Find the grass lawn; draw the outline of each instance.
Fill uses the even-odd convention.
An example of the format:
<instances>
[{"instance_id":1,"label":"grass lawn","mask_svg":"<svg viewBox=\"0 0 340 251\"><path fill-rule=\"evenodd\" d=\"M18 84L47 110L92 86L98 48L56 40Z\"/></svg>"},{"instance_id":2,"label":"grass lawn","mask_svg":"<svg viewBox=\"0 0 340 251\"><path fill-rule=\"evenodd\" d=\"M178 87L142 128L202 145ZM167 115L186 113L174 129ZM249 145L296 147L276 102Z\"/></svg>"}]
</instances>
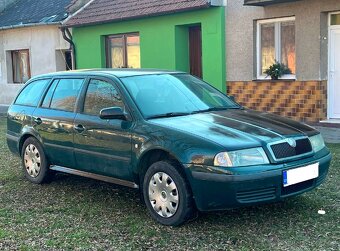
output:
<instances>
[{"instance_id":1,"label":"grass lawn","mask_svg":"<svg viewBox=\"0 0 340 251\"><path fill-rule=\"evenodd\" d=\"M0 250L101 250L133 250L160 249L187 250L191 249L202 250L340 250L340 209L339 205L340 185L340 145L328 145L334 156L329 176L325 183L316 190L280 203L220 212L202 213L198 219L178 228L166 227L153 222L149 216L146 209L141 203L136 190L65 174L58 174L51 184L43 185L34 185L24 179L18 158L9 153L5 140L6 121L4 117L0 117ZM317 214L320 209L326 210L325 216Z\"/></svg>"}]
</instances>

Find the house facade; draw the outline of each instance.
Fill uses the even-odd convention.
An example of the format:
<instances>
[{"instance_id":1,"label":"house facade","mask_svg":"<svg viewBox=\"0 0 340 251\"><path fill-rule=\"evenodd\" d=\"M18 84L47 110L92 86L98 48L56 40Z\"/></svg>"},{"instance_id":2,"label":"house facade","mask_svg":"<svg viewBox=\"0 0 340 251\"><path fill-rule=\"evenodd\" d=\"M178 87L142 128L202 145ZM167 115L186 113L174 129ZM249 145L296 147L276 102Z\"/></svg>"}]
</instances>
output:
<instances>
[{"instance_id":1,"label":"house facade","mask_svg":"<svg viewBox=\"0 0 340 251\"><path fill-rule=\"evenodd\" d=\"M336 122L340 120L340 1L334 0L234 0L228 2L226 24L228 28L226 33L227 55L227 88L229 94L235 96L236 100L245 106L256 110L272 112L306 122L317 122L321 121ZM282 76L280 80L273 81L263 72L276 61L282 63L289 67L292 73Z\"/></svg>"},{"instance_id":2,"label":"house facade","mask_svg":"<svg viewBox=\"0 0 340 251\"><path fill-rule=\"evenodd\" d=\"M6 0L1 6L0 13L0 105L6 105L10 104L24 84L29 78L40 74L64 70L72 67L71 63L70 44L65 41L59 28L62 20L67 19L67 14L65 8L70 4L71 0L38 0L34 1L16 0Z\"/></svg>"},{"instance_id":3,"label":"house facade","mask_svg":"<svg viewBox=\"0 0 340 251\"><path fill-rule=\"evenodd\" d=\"M64 27L72 28L78 69L89 68L156 68L185 71L202 78L221 90L225 91L226 72L225 57L225 9L226 1L180 0L153 1L147 0L132 0L128 2L121 0L112 1L108 0L95 0L89 2L83 9L76 13L64 23Z\"/></svg>"}]
</instances>

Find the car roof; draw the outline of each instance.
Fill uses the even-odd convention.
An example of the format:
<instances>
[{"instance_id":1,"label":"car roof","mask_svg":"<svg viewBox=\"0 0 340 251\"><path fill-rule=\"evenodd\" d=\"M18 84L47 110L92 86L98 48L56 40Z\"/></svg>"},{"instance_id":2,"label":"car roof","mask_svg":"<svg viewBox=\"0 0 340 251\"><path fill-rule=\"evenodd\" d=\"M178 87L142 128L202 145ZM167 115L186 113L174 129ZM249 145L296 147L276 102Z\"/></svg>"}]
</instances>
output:
<instances>
[{"instance_id":1,"label":"car roof","mask_svg":"<svg viewBox=\"0 0 340 251\"><path fill-rule=\"evenodd\" d=\"M119 78L148 75L172 74L179 73L185 73L183 72L166 70L152 69L85 69L81 70L77 70L60 72L51 73L37 76L34 78L48 77L69 76L81 76L88 75L107 76L109 75Z\"/></svg>"}]
</instances>

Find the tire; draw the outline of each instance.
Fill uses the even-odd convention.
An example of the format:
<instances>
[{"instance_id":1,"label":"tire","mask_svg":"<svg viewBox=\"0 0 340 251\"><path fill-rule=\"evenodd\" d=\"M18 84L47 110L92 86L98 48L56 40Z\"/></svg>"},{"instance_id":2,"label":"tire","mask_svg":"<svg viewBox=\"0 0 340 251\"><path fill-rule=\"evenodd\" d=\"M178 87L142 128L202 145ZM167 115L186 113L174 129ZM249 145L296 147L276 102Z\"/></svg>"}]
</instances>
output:
<instances>
[{"instance_id":1,"label":"tire","mask_svg":"<svg viewBox=\"0 0 340 251\"><path fill-rule=\"evenodd\" d=\"M183 174L179 171L180 166L176 168L176 164L164 161L160 161L151 165L144 176L143 187L143 195L145 203L152 218L161 224L171 226L178 226L190 219L194 215L195 209L191 189Z\"/></svg>"},{"instance_id":2,"label":"tire","mask_svg":"<svg viewBox=\"0 0 340 251\"><path fill-rule=\"evenodd\" d=\"M49 168L50 165L48 161L44 152L43 148L38 140L32 137L30 137L25 141L23 145L21 154L23 170L26 178L31 182L36 184L40 184L48 182L52 175L52 171Z\"/></svg>"}]
</instances>

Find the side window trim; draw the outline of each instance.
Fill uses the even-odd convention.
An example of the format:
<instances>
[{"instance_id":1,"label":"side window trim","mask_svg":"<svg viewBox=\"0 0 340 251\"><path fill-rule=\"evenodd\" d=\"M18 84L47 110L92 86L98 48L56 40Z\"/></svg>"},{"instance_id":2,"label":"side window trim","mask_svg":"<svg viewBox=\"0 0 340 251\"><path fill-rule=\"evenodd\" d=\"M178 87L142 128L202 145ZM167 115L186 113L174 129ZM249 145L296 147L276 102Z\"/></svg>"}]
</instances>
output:
<instances>
[{"instance_id":1,"label":"side window trim","mask_svg":"<svg viewBox=\"0 0 340 251\"><path fill-rule=\"evenodd\" d=\"M91 77L87 77L84 79L84 83L82 88L79 94L78 98L76 102L76 106L75 113L79 113L82 114L83 112L84 106L87 90L91 80Z\"/></svg>"},{"instance_id":2,"label":"side window trim","mask_svg":"<svg viewBox=\"0 0 340 251\"><path fill-rule=\"evenodd\" d=\"M61 79L56 78L52 78L45 91L44 90L44 94L41 99L39 103L39 106L37 107L45 109L50 109L50 106L52 99L53 96L56 88L60 80ZM55 80L56 82L57 80L57 82L52 94L51 99L49 102L48 107L44 107L42 106L45 99L48 93L48 92L53 84Z\"/></svg>"}]
</instances>

